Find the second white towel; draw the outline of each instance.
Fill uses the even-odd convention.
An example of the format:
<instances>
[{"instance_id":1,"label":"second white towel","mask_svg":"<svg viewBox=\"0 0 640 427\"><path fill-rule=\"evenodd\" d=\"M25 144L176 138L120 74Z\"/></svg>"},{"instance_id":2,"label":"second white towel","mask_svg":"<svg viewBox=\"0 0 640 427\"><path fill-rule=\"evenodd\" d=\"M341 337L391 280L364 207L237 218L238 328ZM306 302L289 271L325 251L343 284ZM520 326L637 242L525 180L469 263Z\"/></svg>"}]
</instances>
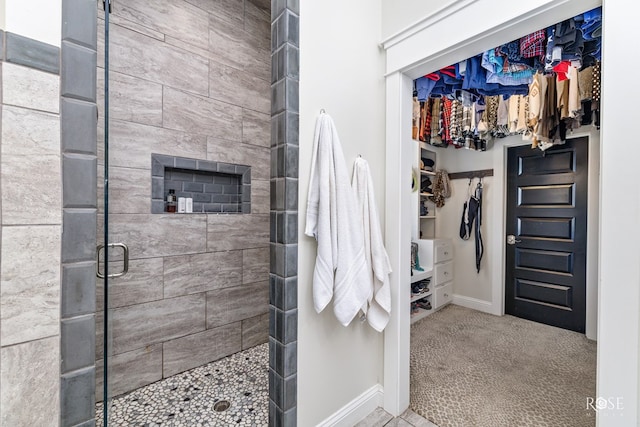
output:
<instances>
[{"instance_id":1,"label":"second white towel","mask_svg":"<svg viewBox=\"0 0 640 427\"><path fill-rule=\"evenodd\" d=\"M355 191L358 205L358 215L362 220L365 251L365 256L369 270L372 276L373 288L372 297L368 300L367 319L369 325L381 333L388 323L391 310L391 300L389 276L392 270L383 241L375 200L374 189L368 163L365 159L358 157L355 162L352 180L352 185Z\"/></svg>"}]
</instances>

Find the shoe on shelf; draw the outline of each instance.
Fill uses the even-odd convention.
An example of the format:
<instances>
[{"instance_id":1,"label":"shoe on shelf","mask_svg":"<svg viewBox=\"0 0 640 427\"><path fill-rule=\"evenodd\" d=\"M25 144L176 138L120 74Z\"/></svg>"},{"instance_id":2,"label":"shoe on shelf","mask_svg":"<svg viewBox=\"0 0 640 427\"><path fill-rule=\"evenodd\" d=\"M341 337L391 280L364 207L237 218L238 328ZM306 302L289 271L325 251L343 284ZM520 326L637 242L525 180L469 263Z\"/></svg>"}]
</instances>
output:
<instances>
[{"instance_id":1,"label":"shoe on shelf","mask_svg":"<svg viewBox=\"0 0 640 427\"><path fill-rule=\"evenodd\" d=\"M416 305L420 308L427 310L431 310L432 309L432 305L431 304L428 300L424 299L422 299L417 301L416 300Z\"/></svg>"},{"instance_id":2,"label":"shoe on shelf","mask_svg":"<svg viewBox=\"0 0 640 427\"><path fill-rule=\"evenodd\" d=\"M415 303L411 303L411 314L415 314L419 312L420 309L416 303L414 302Z\"/></svg>"}]
</instances>

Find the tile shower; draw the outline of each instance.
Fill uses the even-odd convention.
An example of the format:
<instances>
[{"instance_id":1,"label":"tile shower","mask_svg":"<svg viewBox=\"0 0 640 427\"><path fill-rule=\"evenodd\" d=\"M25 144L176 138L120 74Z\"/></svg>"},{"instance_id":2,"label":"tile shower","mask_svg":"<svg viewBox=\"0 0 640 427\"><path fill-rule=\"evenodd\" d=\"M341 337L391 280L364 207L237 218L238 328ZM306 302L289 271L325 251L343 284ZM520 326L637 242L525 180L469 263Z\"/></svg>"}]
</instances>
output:
<instances>
[{"instance_id":1,"label":"tile shower","mask_svg":"<svg viewBox=\"0 0 640 427\"><path fill-rule=\"evenodd\" d=\"M240 427L266 427L268 423L268 344L262 344L241 352L137 389L132 392L113 399L111 406L111 425L118 427L129 427L136 426L153 427L167 425L174 427L226 427L233 425ZM98 403L97 427L103 427L101 410L103 405Z\"/></svg>"},{"instance_id":2,"label":"tile shower","mask_svg":"<svg viewBox=\"0 0 640 427\"><path fill-rule=\"evenodd\" d=\"M271 263L269 414L276 424L295 425L296 343L296 270L291 268L297 255L295 236L297 164L297 0L274 0L272 18L268 0L178 0L161 4L147 0L111 0L111 65L110 230L119 232L108 240L123 240L133 248L130 275L110 285L112 301L124 335L115 345L121 349L111 370L121 391L183 368L159 358L176 350L170 344L184 338L196 351L206 344L195 342L226 327L241 347L261 335L266 339L267 311L234 321L224 316L211 315L212 293L220 289L230 291L261 283L266 264ZM53 425L82 427L95 425L96 381L101 379L101 343L102 296L96 286L96 234L102 234L102 162L103 116L97 120L97 105L103 106L103 50L104 16L95 0L60 0L43 10L34 10L34 22L45 15L36 36L20 26L14 33L0 31L0 80L2 84L2 260L2 377L0 388L3 425ZM151 157L153 153L252 168L251 194L242 192L242 214L229 215L206 213L180 216L154 212ZM199 276L197 268L209 255L225 265L224 252L243 273L236 287L219 280L212 285ZM181 328L167 328L169 338L152 323L166 315L173 316ZM145 332L144 347L136 347L128 322L138 322ZM131 308L136 305L151 310L140 316ZM271 224L270 237L259 224ZM38 265L38 275L31 274L33 265ZM194 351L206 364L203 352ZM233 316L245 308L229 310ZM272 252L266 263L265 251ZM187 289L176 288L180 281ZM183 265L193 261L195 268Z\"/></svg>"},{"instance_id":3,"label":"tile shower","mask_svg":"<svg viewBox=\"0 0 640 427\"><path fill-rule=\"evenodd\" d=\"M111 242L122 242L130 246L129 274L110 281L110 300L113 344L111 394L119 395L267 342L269 329L270 93L270 2L258 0L228 3L190 0L158 4L150 0L123 0L114 2L110 22L110 144L109 209ZM99 12L97 93L100 116L98 127L98 241L102 240L103 128L104 58L104 15ZM102 400L102 327L103 293L98 280L96 324L96 402ZM164 212L165 195L172 185L178 195L194 197L194 212L182 214ZM237 193L208 194L204 187L235 187Z\"/></svg>"}]
</instances>

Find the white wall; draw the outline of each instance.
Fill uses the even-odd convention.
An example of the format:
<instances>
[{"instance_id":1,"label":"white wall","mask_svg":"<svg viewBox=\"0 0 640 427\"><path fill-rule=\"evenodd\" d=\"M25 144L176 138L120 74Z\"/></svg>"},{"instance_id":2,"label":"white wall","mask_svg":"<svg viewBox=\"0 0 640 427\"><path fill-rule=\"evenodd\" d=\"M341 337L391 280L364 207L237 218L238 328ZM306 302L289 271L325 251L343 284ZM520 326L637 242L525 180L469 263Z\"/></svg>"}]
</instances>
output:
<instances>
[{"instance_id":1,"label":"white wall","mask_svg":"<svg viewBox=\"0 0 640 427\"><path fill-rule=\"evenodd\" d=\"M61 0L0 0L0 10L4 10L4 15L0 17L0 27L6 31L47 43L56 46L60 46L61 40Z\"/></svg>"},{"instance_id":2,"label":"white wall","mask_svg":"<svg viewBox=\"0 0 640 427\"><path fill-rule=\"evenodd\" d=\"M467 198L468 186L468 179L451 180L452 194L443 207L437 210L436 218L437 226L437 237L446 237L452 239L454 251L454 294L459 298L464 298L485 302L489 312L492 312L488 306L492 301L492 282L497 279L492 263L496 256L500 258L500 249L494 245L494 237L499 232L499 222L495 215L496 208L500 209L502 205L501 194L494 184L494 177L486 177L483 181L483 223L481 228L485 250L481 264L480 274L476 272L475 263L475 240L473 236L468 241L463 241L459 236L460 221L463 205ZM445 169L450 173L455 172L494 168L494 157L492 151L478 152L466 150L438 149L438 169ZM474 190L478 180L474 180L473 185Z\"/></svg>"},{"instance_id":3,"label":"white wall","mask_svg":"<svg viewBox=\"0 0 640 427\"><path fill-rule=\"evenodd\" d=\"M323 421L366 391L382 382L382 335L364 323L356 321L346 328L337 323L330 306L319 315L314 311L312 300L312 278L316 252L316 241L304 235L305 217L315 122L321 108L334 119L343 147L345 159L350 170L359 153L369 162L372 171L379 214L384 222L385 125L384 120L385 103L384 92L384 56L378 47L380 18L380 1L358 0L344 2L337 0L300 1L300 152L299 209L298 382L298 426L313 426Z\"/></svg>"},{"instance_id":4,"label":"white wall","mask_svg":"<svg viewBox=\"0 0 640 427\"><path fill-rule=\"evenodd\" d=\"M455 2L458 0L450 0L445 2L441 2L436 0L382 0L382 13L384 18L382 22L382 40L390 37L399 31L404 29L409 26L414 24L422 17L427 17L443 7Z\"/></svg>"},{"instance_id":5,"label":"white wall","mask_svg":"<svg viewBox=\"0 0 640 427\"><path fill-rule=\"evenodd\" d=\"M6 12L6 0L0 0L0 30L5 30Z\"/></svg>"}]
</instances>

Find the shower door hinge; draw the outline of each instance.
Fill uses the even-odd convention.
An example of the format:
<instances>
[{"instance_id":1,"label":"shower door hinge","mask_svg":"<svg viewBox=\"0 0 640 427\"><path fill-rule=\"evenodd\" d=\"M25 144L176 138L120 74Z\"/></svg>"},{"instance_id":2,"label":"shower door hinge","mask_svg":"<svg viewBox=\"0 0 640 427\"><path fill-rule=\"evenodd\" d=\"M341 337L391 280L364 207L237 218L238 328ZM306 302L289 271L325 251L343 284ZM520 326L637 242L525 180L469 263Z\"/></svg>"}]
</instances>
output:
<instances>
[{"instance_id":1,"label":"shower door hinge","mask_svg":"<svg viewBox=\"0 0 640 427\"><path fill-rule=\"evenodd\" d=\"M102 1L103 5L103 11L104 9L106 12L107 4L108 2L108 12L110 13L112 12L111 1L112 0L104 0Z\"/></svg>"}]
</instances>

